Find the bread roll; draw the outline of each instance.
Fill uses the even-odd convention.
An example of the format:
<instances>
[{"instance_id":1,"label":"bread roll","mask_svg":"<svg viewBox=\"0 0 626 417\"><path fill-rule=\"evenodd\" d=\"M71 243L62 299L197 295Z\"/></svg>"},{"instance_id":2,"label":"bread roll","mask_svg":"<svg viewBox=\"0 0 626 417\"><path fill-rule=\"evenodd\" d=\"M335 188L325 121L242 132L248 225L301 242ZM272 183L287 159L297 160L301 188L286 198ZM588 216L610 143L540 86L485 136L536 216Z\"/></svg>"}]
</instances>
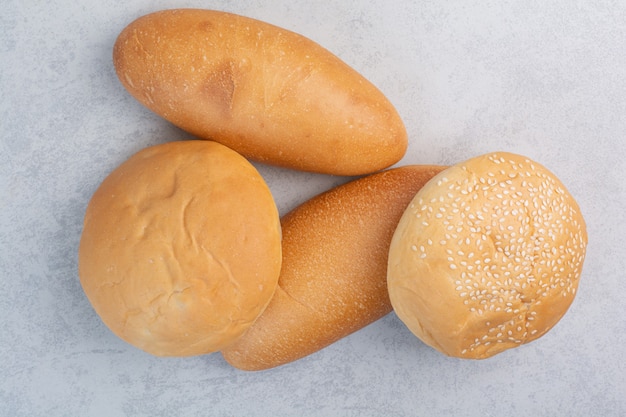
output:
<instances>
[{"instance_id":1,"label":"bread roll","mask_svg":"<svg viewBox=\"0 0 626 417\"><path fill-rule=\"evenodd\" d=\"M140 151L118 167L102 183L87 206L79 250L79 277L85 293L103 322L120 338L145 351L158 356L189 356L217 351L230 343L243 333L266 307L276 288L281 262L280 227L278 212L269 189L255 168L243 157L224 146L211 141L183 141L154 146Z\"/></svg>"},{"instance_id":2,"label":"bread roll","mask_svg":"<svg viewBox=\"0 0 626 417\"><path fill-rule=\"evenodd\" d=\"M401 215L411 199L423 184L444 168L435 166L407 166L381 172L341 185L306 202L283 217L281 221L283 233L283 265L276 294L265 311L257 321L242 337L222 351L224 357L232 366L245 370L262 370L285 364L315 352L391 312L386 283L387 254L391 237Z\"/></svg>"},{"instance_id":3,"label":"bread roll","mask_svg":"<svg viewBox=\"0 0 626 417\"><path fill-rule=\"evenodd\" d=\"M214 10L179 9L160 11L146 15L130 23L120 34L114 46L113 59L116 71L122 84L139 102L179 127L200 138L215 140L226 145L250 159L294 169L339 175L359 175L374 172L393 165L403 157L408 143L405 127L395 108L377 87L330 52L311 40L293 32L254 19Z\"/></svg>"},{"instance_id":4,"label":"bread roll","mask_svg":"<svg viewBox=\"0 0 626 417\"><path fill-rule=\"evenodd\" d=\"M587 239L585 222L576 201L559 180L543 166L523 156L502 152L480 156L458 164L440 173L419 191L403 215L391 242L388 263L388 283L390 299L396 314L419 339L443 353L455 357L481 359L537 339L554 326L566 312L575 297L586 251Z\"/></svg>"}]
</instances>

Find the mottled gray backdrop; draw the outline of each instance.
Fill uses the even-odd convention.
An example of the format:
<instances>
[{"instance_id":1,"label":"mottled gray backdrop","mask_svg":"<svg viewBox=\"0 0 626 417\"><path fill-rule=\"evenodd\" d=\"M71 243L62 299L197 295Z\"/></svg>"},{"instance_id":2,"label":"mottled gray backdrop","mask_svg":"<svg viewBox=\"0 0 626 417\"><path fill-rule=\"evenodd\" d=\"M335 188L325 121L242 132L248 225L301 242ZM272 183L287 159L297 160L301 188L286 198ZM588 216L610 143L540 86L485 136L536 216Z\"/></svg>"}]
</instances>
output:
<instances>
[{"instance_id":1,"label":"mottled gray backdrop","mask_svg":"<svg viewBox=\"0 0 626 417\"><path fill-rule=\"evenodd\" d=\"M0 14L0 390L0 415L5 416L467 416L626 416L625 208L624 163L626 156L626 3L621 1L433 1L221 1L129 0L70 1L4 0ZM292 29L321 43L376 84L398 108L410 135L409 151L401 163L451 164L495 149L523 153L555 171L579 202L588 224L589 248L577 299L561 322L541 340L484 361L465 361L444 357L416 340L392 314L312 356L274 370L249 374L230 368L218 354L184 359L153 358L117 339L98 319L82 292L77 275L77 249L85 206L101 180L117 165L144 146L189 137L136 103L118 83L111 63L111 49L116 36L133 18L158 9L191 6L232 11ZM283 213L309 197L347 179L259 166Z\"/></svg>"}]
</instances>

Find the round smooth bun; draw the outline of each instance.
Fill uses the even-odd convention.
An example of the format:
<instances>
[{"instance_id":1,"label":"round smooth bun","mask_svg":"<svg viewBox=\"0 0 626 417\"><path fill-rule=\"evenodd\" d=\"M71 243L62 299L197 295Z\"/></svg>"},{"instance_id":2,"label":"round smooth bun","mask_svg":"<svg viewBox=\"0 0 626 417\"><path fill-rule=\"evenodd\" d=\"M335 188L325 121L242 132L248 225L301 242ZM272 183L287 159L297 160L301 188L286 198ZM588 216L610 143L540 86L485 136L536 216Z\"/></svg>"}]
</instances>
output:
<instances>
[{"instance_id":1,"label":"round smooth bun","mask_svg":"<svg viewBox=\"0 0 626 417\"><path fill-rule=\"evenodd\" d=\"M494 153L474 158L446 169L429 181L416 195L402 216L391 242L388 260L388 288L391 303L397 315L415 335L425 343L447 355L464 358L482 359L539 338L555 325L567 311L576 294L587 245L586 225L576 202L560 181L544 167L523 156L507 153Z\"/></svg>"},{"instance_id":2,"label":"round smooth bun","mask_svg":"<svg viewBox=\"0 0 626 417\"><path fill-rule=\"evenodd\" d=\"M268 187L256 169L241 155L216 142L191 140L157 145L140 151L118 167L103 181L88 204L79 249L79 274L82 287L96 312L113 333L134 346L157 356L189 356L217 351L230 344L250 326L267 306L276 288L281 265L281 235L278 211Z\"/></svg>"}]
</instances>

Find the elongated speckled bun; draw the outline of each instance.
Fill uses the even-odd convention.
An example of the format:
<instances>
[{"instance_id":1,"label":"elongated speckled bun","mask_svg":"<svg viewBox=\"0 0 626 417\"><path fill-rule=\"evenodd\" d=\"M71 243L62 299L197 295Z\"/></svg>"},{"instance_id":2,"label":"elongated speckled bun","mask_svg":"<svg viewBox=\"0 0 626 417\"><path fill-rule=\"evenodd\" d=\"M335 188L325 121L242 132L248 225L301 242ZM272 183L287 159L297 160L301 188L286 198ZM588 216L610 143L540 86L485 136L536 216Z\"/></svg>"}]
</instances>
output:
<instances>
[{"instance_id":1,"label":"elongated speckled bun","mask_svg":"<svg viewBox=\"0 0 626 417\"><path fill-rule=\"evenodd\" d=\"M388 286L391 303L398 316L417 337L427 344L448 355L465 358L485 358L539 338L554 326L566 312L575 297L587 246L586 226L577 203L561 182L543 166L523 156L507 153L494 153L471 159L442 171L419 191L403 215L392 239L388 262Z\"/></svg>"}]
</instances>

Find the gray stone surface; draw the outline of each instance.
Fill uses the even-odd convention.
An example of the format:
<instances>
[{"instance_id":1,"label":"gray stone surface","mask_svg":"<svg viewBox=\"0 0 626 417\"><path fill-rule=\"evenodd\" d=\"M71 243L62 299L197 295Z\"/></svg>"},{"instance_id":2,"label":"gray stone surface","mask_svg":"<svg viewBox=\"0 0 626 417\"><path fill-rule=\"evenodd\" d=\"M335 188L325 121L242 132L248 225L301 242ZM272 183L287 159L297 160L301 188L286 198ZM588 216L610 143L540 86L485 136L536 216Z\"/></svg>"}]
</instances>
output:
<instances>
[{"instance_id":1,"label":"gray stone surface","mask_svg":"<svg viewBox=\"0 0 626 417\"><path fill-rule=\"evenodd\" d=\"M0 416L441 416L618 416L626 414L626 283L624 162L626 145L626 3L614 1L369 1L147 1L101 0L97 2L7 0L0 13L0 310ZM247 373L230 368L218 354L180 359L152 357L120 341L101 323L82 292L77 275L77 250L85 206L101 180L116 166L142 147L188 136L139 105L119 84L111 63L111 49L118 32L135 17L159 9L187 6L235 11L294 30L321 43L375 83L398 108L410 135L410 148L401 163L451 164L488 151L503 150L527 155L554 171L578 200L588 224L589 246L578 296L563 320L546 337L484 361L465 361L444 357L421 343L392 314L325 349L299 361L267 372ZM274 193L281 212L346 179L258 166Z\"/></svg>"}]
</instances>

